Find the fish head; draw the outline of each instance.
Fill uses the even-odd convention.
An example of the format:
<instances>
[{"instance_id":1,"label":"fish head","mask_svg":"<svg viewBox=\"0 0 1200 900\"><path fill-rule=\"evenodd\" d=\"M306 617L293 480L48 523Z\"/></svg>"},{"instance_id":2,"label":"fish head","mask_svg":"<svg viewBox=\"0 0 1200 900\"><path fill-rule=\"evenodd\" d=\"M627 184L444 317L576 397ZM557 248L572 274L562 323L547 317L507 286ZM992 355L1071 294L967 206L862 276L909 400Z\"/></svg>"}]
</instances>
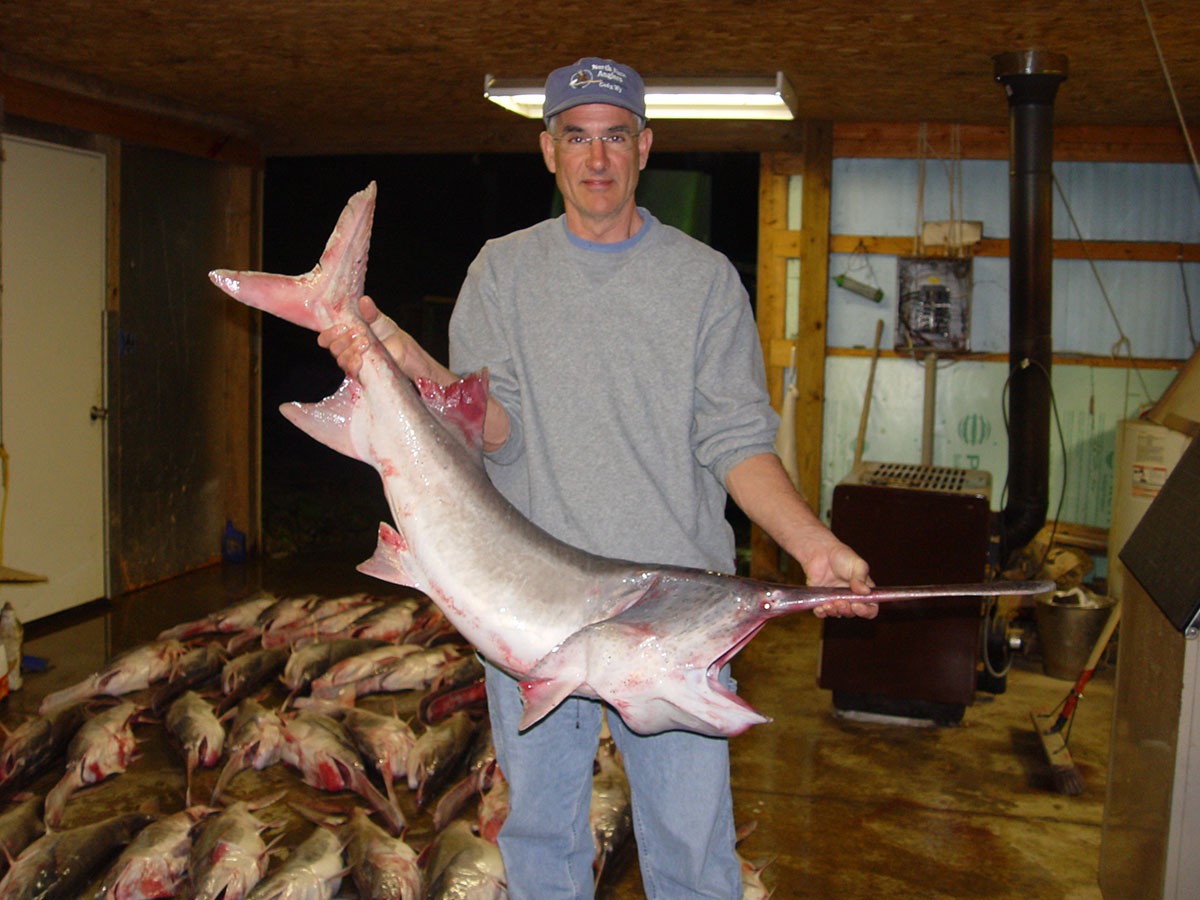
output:
<instances>
[{"instance_id":1,"label":"fish head","mask_svg":"<svg viewBox=\"0 0 1200 900\"><path fill-rule=\"evenodd\" d=\"M519 728L529 728L571 695L602 699L615 709L629 728L644 735L682 728L710 736L733 736L768 720L718 682L719 659L710 654L698 664L678 652L678 645L646 622L621 621L621 615L580 629L535 665L520 688L525 707Z\"/></svg>"}]
</instances>

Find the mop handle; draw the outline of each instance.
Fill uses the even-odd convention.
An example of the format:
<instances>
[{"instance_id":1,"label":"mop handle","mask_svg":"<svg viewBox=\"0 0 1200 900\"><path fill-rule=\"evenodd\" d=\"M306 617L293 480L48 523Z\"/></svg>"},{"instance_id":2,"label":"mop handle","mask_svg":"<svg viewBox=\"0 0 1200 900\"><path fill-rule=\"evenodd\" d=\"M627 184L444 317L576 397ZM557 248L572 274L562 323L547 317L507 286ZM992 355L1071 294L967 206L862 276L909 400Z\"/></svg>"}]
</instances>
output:
<instances>
[{"instance_id":1,"label":"mop handle","mask_svg":"<svg viewBox=\"0 0 1200 900\"><path fill-rule=\"evenodd\" d=\"M1090 679L1102 653L1113 633L1120 618L1121 604L1119 600L1114 605L1097 641L1091 651L1087 660L1063 706L1062 710L1051 730L1056 732L1071 717L1084 688Z\"/></svg>"}]
</instances>

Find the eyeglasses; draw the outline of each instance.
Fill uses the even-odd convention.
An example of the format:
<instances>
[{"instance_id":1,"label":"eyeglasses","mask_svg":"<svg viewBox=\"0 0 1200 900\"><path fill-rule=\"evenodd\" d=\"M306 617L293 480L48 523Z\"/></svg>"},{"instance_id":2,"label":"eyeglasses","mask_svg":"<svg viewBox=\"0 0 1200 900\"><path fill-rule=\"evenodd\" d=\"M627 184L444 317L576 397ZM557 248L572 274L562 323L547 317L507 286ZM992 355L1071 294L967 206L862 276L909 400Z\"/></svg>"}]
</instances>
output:
<instances>
[{"instance_id":1,"label":"eyeglasses","mask_svg":"<svg viewBox=\"0 0 1200 900\"><path fill-rule=\"evenodd\" d=\"M621 152L631 152L635 147L637 134L621 132L616 132L610 134L587 136L577 133L571 133L563 137L551 138L557 143L562 143L566 151L573 153L581 153L589 149L593 141L599 141L601 145L610 150Z\"/></svg>"}]
</instances>

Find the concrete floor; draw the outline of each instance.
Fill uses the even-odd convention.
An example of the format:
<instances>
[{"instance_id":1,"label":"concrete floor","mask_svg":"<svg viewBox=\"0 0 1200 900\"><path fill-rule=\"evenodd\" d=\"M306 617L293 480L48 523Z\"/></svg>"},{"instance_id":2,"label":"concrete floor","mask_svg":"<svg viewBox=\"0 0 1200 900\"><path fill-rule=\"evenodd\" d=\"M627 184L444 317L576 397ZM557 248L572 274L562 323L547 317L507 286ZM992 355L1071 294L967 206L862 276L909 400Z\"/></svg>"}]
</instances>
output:
<instances>
[{"instance_id":1,"label":"concrete floor","mask_svg":"<svg viewBox=\"0 0 1200 900\"><path fill-rule=\"evenodd\" d=\"M1055 706L1066 694L1071 684L1043 675L1036 660L1017 658L1003 695L981 694L956 727L921 728L849 721L832 716L828 693L815 686L820 625L812 616L800 615L771 622L734 661L742 696L774 720L731 741L735 811L739 824L758 823L739 848L747 859L771 859L762 878L777 900L799 898L1099 900L1097 875L1112 700L1113 670L1100 669L1077 713L1070 749L1087 787L1079 797L1055 794L1041 746L1028 721L1030 708ZM50 671L27 676L26 687L3 703L2 720L11 725L33 710L42 695L96 671L110 655L154 636L160 629L224 605L261 587L285 594L380 590L380 583L354 572L353 565L366 551L207 568L84 612L29 626L25 652L49 659ZM165 809L179 808L183 770L169 750L148 739L144 759L131 770L69 806L74 825L118 807L138 805L148 793ZM634 847L627 845L610 869L598 895L609 900L631 900L642 896ZM409 839L418 849L429 830L416 823ZM286 783L287 773L271 773L269 782Z\"/></svg>"}]
</instances>

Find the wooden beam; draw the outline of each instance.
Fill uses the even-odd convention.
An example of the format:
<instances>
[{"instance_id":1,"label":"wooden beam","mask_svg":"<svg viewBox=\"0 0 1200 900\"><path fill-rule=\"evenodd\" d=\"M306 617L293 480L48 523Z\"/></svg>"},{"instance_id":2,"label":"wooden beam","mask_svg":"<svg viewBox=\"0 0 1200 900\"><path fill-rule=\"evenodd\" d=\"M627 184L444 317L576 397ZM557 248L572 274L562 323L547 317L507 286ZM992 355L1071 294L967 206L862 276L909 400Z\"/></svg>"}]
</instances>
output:
<instances>
[{"instance_id":1,"label":"wooden beam","mask_svg":"<svg viewBox=\"0 0 1200 900\"><path fill-rule=\"evenodd\" d=\"M246 537L247 550L258 549L261 540L260 473L261 448L260 357L261 313L246 306L225 301L214 288L210 293L222 303L223 414L221 421L222 462L221 485L224 517ZM257 269L261 263L259 246L261 197L261 180L253 169L242 166L224 166L219 169L217 204L226 212L221 220L223 227L213 236L221 248L213 255L233 268Z\"/></svg>"},{"instance_id":2,"label":"wooden beam","mask_svg":"<svg viewBox=\"0 0 1200 900\"><path fill-rule=\"evenodd\" d=\"M771 170L771 158L776 154L764 154L760 163L756 309L756 318L766 366L768 391L774 408L779 411L782 398L781 369L787 365L786 356L782 365L775 360L774 343L784 338L786 315L786 255L777 250L781 235L795 234L798 240L799 232L789 232L787 218L788 176L775 175Z\"/></svg>"},{"instance_id":3,"label":"wooden beam","mask_svg":"<svg viewBox=\"0 0 1200 900\"><path fill-rule=\"evenodd\" d=\"M1056 161L1191 162L1180 128L1173 126L1057 126L1054 130L1053 156ZM834 127L834 158L916 158L922 155L918 139L919 123L836 123ZM963 159L1007 159L1009 155L1008 126L958 125L958 135ZM952 123L925 122L927 140L936 152L944 157L950 152ZM1189 129L1194 144L1200 143L1200 127Z\"/></svg>"},{"instance_id":4,"label":"wooden beam","mask_svg":"<svg viewBox=\"0 0 1200 900\"><path fill-rule=\"evenodd\" d=\"M1053 258L1058 259L1080 259L1164 262L1200 262L1200 243L1133 241L1095 241L1055 240L1053 244ZM851 254L857 251L872 254L904 256L912 255L914 242L912 236L831 235L830 240L830 251L834 253ZM986 238L975 244L964 248L966 255L984 257L1008 257L1010 244L1007 239ZM772 251L792 259L799 255L802 238L800 231L777 233L772 244ZM926 256L943 256L945 248L925 246Z\"/></svg>"},{"instance_id":5,"label":"wooden beam","mask_svg":"<svg viewBox=\"0 0 1200 900\"><path fill-rule=\"evenodd\" d=\"M828 271L830 190L832 171L832 126L826 122L806 122L801 177L801 218L799 232L788 231L787 204L790 174L779 158L791 154L764 154L760 166L759 250L758 267L758 322L772 403L779 410L782 400L782 370L789 365L793 346L796 351L795 373L798 390L795 431L800 488L815 509L819 495ZM794 579L797 574L770 538L755 526L751 538L751 572L755 577L777 580ZM800 260L798 329L794 336L786 334L786 266L789 255ZM791 253L790 234L799 239L795 251Z\"/></svg>"},{"instance_id":6,"label":"wooden beam","mask_svg":"<svg viewBox=\"0 0 1200 900\"><path fill-rule=\"evenodd\" d=\"M264 163L259 145L229 131L112 101L22 79L0 72L0 94L3 98L7 114L119 138L200 157L259 168Z\"/></svg>"}]
</instances>

